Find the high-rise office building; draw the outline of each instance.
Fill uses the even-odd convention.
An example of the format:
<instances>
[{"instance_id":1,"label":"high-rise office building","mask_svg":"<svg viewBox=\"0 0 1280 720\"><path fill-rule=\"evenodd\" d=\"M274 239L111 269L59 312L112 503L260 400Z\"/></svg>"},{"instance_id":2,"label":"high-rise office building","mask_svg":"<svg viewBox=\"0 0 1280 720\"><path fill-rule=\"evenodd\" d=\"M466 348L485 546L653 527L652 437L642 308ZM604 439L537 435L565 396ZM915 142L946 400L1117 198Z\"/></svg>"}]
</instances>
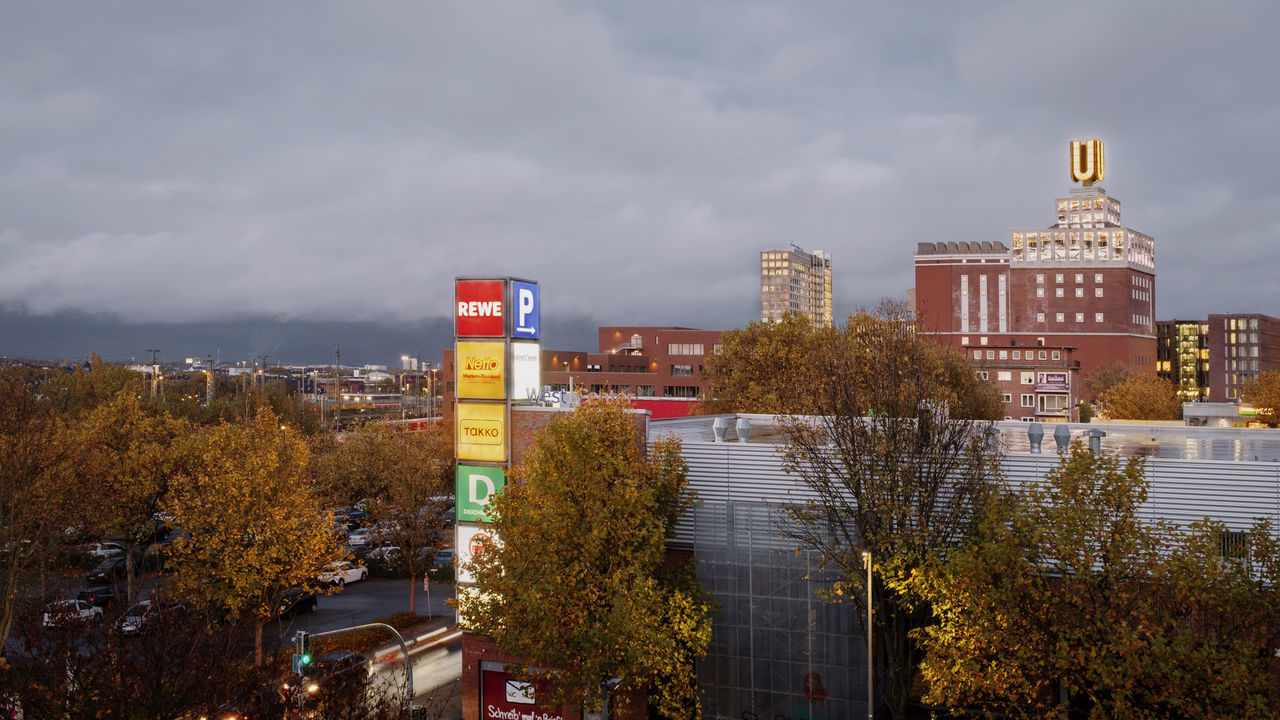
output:
<instances>
[{"instance_id":1,"label":"high-rise office building","mask_svg":"<svg viewBox=\"0 0 1280 720\"><path fill-rule=\"evenodd\" d=\"M1157 322L1157 372L1160 377L1170 382L1177 388L1180 397L1185 403L1206 400L1209 396L1209 353L1208 322L1195 320L1168 320Z\"/></svg>"},{"instance_id":2,"label":"high-rise office building","mask_svg":"<svg viewBox=\"0 0 1280 720\"><path fill-rule=\"evenodd\" d=\"M777 321L789 310L807 316L815 327L830 327L832 323L832 294L830 256L824 251L809 252L793 245L791 250L768 250L760 252L761 284L761 319L767 321Z\"/></svg>"},{"instance_id":3,"label":"high-rise office building","mask_svg":"<svg viewBox=\"0 0 1280 720\"><path fill-rule=\"evenodd\" d=\"M1033 347L1070 349L1081 381L1102 365L1118 363L1140 372L1155 372L1156 341L1154 320L1155 240L1121 225L1120 202L1094 184L1103 178L1103 143L1091 140L1071 142L1069 161L1071 178L1082 185L1055 201L1056 219L1045 228L1011 230L1008 246L1001 242L920 242L915 256L917 317L921 333L969 354L976 369L994 350ZM1047 419L1068 417L1060 405L1071 397L1064 391L1061 398L1035 398L1037 413ZM1010 404L1010 416L1035 419L1016 404Z\"/></svg>"}]
</instances>

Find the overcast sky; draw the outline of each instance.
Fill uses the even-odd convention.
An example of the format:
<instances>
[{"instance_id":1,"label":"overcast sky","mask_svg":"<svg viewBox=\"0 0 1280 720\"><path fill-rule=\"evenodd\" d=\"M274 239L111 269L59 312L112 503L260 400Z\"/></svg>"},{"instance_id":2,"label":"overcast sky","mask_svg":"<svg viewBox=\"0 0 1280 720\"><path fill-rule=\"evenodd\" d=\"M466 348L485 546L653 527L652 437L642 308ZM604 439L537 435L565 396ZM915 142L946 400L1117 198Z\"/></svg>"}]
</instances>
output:
<instances>
[{"instance_id":1,"label":"overcast sky","mask_svg":"<svg viewBox=\"0 0 1280 720\"><path fill-rule=\"evenodd\" d=\"M1045 227L1055 220L1053 199L1068 192L1068 140L1095 136L1107 143L1106 190L1123 202L1123 224L1157 239L1157 318L1199 318L1211 312L1280 312L1280 42L1280 4L1268 0L1215 2L637 2L95 2L7 2L0 32L0 306L32 315L83 310L140 322L209 322L250 314L286 319L422 323L448 314L453 276L514 274L541 282L544 318L583 317L594 323L739 327L759 317L758 251L793 244L831 252L837 315L902 294L913 285L912 257L918 241L1004 240L1011 228Z\"/></svg>"}]
</instances>

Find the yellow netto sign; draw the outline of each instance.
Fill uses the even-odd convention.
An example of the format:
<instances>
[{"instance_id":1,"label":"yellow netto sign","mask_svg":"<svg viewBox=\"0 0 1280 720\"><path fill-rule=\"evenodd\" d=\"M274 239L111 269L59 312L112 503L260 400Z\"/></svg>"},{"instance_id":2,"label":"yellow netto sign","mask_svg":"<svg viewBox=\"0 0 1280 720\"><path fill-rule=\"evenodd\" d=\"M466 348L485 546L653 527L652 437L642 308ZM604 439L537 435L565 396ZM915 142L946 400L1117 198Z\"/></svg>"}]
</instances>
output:
<instances>
[{"instance_id":1,"label":"yellow netto sign","mask_svg":"<svg viewBox=\"0 0 1280 720\"><path fill-rule=\"evenodd\" d=\"M507 451L506 404L485 404L458 402L456 406L456 456L458 460L467 460L497 462L507 461Z\"/></svg>"},{"instance_id":2,"label":"yellow netto sign","mask_svg":"<svg viewBox=\"0 0 1280 720\"><path fill-rule=\"evenodd\" d=\"M1076 140L1070 142L1070 174L1072 182L1079 182L1086 186L1091 185L1104 179L1104 146L1102 141L1094 139L1090 139L1082 141Z\"/></svg>"},{"instance_id":3,"label":"yellow netto sign","mask_svg":"<svg viewBox=\"0 0 1280 720\"><path fill-rule=\"evenodd\" d=\"M457 381L456 397L460 398L483 399L506 399L505 367L506 344L502 342L461 342L457 343L456 363Z\"/></svg>"}]
</instances>

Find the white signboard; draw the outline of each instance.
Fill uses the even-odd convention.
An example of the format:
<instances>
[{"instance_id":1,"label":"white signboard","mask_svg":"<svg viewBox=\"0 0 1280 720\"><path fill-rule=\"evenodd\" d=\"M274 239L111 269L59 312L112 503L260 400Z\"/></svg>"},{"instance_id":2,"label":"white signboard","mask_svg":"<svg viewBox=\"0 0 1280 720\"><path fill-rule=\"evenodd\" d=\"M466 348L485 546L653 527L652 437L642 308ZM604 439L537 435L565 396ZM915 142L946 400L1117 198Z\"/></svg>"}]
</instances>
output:
<instances>
[{"instance_id":1,"label":"white signboard","mask_svg":"<svg viewBox=\"0 0 1280 720\"><path fill-rule=\"evenodd\" d=\"M541 367L540 344L536 342L518 342L514 341L510 343L511 349L511 362L510 362L512 385L509 397L518 402L536 398L541 389Z\"/></svg>"},{"instance_id":2,"label":"white signboard","mask_svg":"<svg viewBox=\"0 0 1280 720\"><path fill-rule=\"evenodd\" d=\"M457 523L455 532L456 550L455 575L457 583L471 583L476 582L474 576L464 568L471 561L472 557L484 552L485 548L490 547L497 543L497 538L490 526L462 523Z\"/></svg>"}]
</instances>

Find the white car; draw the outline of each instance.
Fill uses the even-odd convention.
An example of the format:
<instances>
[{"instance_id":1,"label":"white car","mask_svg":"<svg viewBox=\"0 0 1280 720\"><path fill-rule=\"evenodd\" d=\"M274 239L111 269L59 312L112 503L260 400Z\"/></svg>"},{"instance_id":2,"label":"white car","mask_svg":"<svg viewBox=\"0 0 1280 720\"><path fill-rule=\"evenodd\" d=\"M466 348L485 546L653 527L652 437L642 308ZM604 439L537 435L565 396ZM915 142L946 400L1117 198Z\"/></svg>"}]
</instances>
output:
<instances>
[{"instance_id":1,"label":"white car","mask_svg":"<svg viewBox=\"0 0 1280 720\"><path fill-rule=\"evenodd\" d=\"M87 553L93 556L106 558L124 555L127 551L126 546L122 543L115 541L106 541L108 542L94 543L88 545Z\"/></svg>"},{"instance_id":2,"label":"white car","mask_svg":"<svg viewBox=\"0 0 1280 720\"><path fill-rule=\"evenodd\" d=\"M55 601L48 606L43 616L43 626L48 627L55 627L76 624L84 624L102 619L103 609L88 602L77 599Z\"/></svg>"},{"instance_id":3,"label":"white car","mask_svg":"<svg viewBox=\"0 0 1280 720\"><path fill-rule=\"evenodd\" d=\"M348 583L367 579L368 571L366 567L355 565L346 560L326 565L319 577L319 581L342 587Z\"/></svg>"},{"instance_id":4,"label":"white car","mask_svg":"<svg viewBox=\"0 0 1280 720\"><path fill-rule=\"evenodd\" d=\"M370 528L360 528L350 533L347 540L348 545L365 545L369 544L374 533Z\"/></svg>"}]
</instances>

